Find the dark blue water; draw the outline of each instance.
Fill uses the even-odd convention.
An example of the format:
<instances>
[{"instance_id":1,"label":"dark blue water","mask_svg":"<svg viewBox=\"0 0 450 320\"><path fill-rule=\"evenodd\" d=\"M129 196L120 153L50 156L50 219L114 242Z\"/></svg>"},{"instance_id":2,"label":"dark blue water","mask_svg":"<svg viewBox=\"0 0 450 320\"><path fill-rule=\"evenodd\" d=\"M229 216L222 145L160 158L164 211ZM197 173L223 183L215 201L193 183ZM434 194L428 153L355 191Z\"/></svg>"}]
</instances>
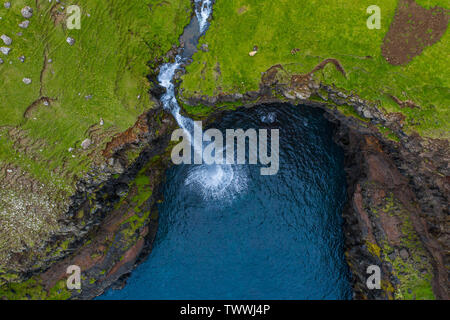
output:
<instances>
[{"instance_id":1,"label":"dark blue water","mask_svg":"<svg viewBox=\"0 0 450 320\"><path fill-rule=\"evenodd\" d=\"M351 295L348 270L343 255L342 209L346 199L345 192L346 183L343 167L343 152L332 140L332 126L323 116L322 111L305 106L269 105L228 113L215 127L220 129L233 128L263 128L280 130L280 170L276 176L260 176L259 165L237 165L225 170L225 175L233 172L231 184L227 185L228 178L222 178L225 187L217 186L207 177L216 173L211 167L190 165L175 166L167 171L167 182L164 192L165 201L160 207L160 224L154 248L148 259L135 270L123 290L109 290L100 299L350 299Z\"/></svg>"}]
</instances>

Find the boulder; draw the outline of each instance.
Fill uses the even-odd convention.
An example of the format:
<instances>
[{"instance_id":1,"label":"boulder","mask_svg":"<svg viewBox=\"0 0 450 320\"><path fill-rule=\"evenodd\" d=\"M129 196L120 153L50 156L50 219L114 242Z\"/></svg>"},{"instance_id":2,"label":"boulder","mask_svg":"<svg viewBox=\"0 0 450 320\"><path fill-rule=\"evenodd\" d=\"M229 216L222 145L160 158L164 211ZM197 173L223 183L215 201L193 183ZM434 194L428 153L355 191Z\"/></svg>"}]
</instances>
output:
<instances>
[{"instance_id":1,"label":"boulder","mask_svg":"<svg viewBox=\"0 0 450 320\"><path fill-rule=\"evenodd\" d=\"M20 23L19 22L19 27L24 29L28 28L28 27L30 23L30 21L28 20L26 20L24 21Z\"/></svg>"},{"instance_id":2,"label":"boulder","mask_svg":"<svg viewBox=\"0 0 450 320\"><path fill-rule=\"evenodd\" d=\"M0 36L0 37L3 41L5 45L9 45L8 46L12 44L12 39L6 35L4 34Z\"/></svg>"},{"instance_id":3,"label":"boulder","mask_svg":"<svg viewBox=\"0 0 450 320\"><path fill-rule=\"evenodd\" d=\"M366 109L363 109L363 116L368 119L372 119L373 117L372 112L371 114L370 110Z\"/></svg>"},{"instance_id":4,"label":"boulder","mask_svg":"<svg viewBox=\"0 0 450 320\"><path fill-rule=\"evenodd\" d=\"M92 143L91 139L87 138L89 139L85 139L81 144L81 147L85 150L89 148L90 147Z\"/></svg>"},{"instance_id":5,"label":"boulder","mask_svg":"<svg viewBox=\"0 0 450 320\"><path fill-rule=\"evenodd\" d=\"M0 47L0 52L4 54L4 55L8 55L11 49L12 48L4 47Z\"/></svg>"},{"instance_id":6,"label":"boulder","mask_svg":"<svg viewBox=\"0 0 450 320\"><path fill-rule=\"evenodd\" d=\"M33 9L31 7L27 6L25 6L22 10L21 8L21 13L23 17L28 19L32 17L33 15Z\"/></svg>"}]
</instances>

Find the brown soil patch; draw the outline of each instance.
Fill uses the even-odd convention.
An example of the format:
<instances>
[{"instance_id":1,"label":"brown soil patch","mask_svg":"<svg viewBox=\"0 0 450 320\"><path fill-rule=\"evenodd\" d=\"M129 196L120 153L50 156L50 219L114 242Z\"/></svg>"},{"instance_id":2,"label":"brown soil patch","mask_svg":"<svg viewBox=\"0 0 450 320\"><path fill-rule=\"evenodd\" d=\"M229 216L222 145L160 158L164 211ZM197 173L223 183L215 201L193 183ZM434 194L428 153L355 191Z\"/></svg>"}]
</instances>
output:
<instances>
[{"instance_id":1,"label":"brown soil patch","mask_svg":"<svg viewBox=\"0 0 450 320\"><path fill-rule=\"evenodd\" d=\"M336 59L330 58L324 60L314 67L309 73L302 75L293 75L291 78L291 82L290 86L293 88L302 88L300 87L307 85L311 80L312 82L312 76L314 73L319 71L325 68L326 65L330 63L334 64L337 70L342 73L344 77L346 77L346 73L343 67L339 61Z\"/></svg>"},{"instance_id":2,"label":"brown soil patch","mask_svg":"<svg viewBox=\"0 0 450 320\"><path fill-rule=\"evenodd\" d=\"M321 70L329 63L330 63L334 64L337 70L342 73L345 78L347 76L345 71L341 63L336 59L332 58L328 58L319 63L318 65L314 67L312 71L307 74L310 75L316 72Z\"/></svg>"},{"instance_id":3,"label":"brown soil patch","mask_svg":"<svg viewBox=\"0 0 450 320\"><path fill-rule=\"evenodd\" d=\"M60 6L56 5L54 5L51 9L51 16L53 20L55 26L57 26L65 21L66 19L65 11L60 11Z\"/></svg>"},{"instance_id":4,"label":"brown soil patch","mask_svg":"<svg viewBox=\"0 0 450 320\"><path fill-rule=\"evenodd\" d=\"M419 108L420 110L420 106L413 102L414 101L409 100L403 101L401 100L397 97L393 95L390 95L393 100L401 107L399 108L409 108L413 109L414 108Z\"/></svg>"},{"instance_id":5,"label":"brown soil patch","mask_svg":"<svg viewBox=\"0 0 450 320\"><path fill-rule=\"evenodd\" d=\"M411 61L415 56L420 55L425 48L434 44L443 36L447 28L449 17L449 10L438 7L427 9L420 6L413 0L400 0L392 23L382 45L382 54L387 61L393 65L402 65Z\"/></svg>"}]
</instances>

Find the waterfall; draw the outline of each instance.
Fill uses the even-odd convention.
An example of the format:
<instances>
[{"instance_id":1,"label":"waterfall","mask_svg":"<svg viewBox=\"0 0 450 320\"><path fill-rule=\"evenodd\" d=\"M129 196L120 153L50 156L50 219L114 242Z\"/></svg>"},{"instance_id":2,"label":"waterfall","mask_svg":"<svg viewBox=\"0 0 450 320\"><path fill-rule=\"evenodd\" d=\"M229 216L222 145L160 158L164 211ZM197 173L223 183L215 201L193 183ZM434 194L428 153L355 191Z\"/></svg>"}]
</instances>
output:
<instances>
[{"instance_id":1,"label":"waterfall","mask_svg":"<svg viewBox=\"0 0 450 320\"><path fill-rule=\"evenodd\" d=\"M232 199L234 194L240 193L246 186L246 176L243 169L237 170L237 167L233 165L199 165L192 168L189 172L185 182L186 185L193 186L195 190L201 193L204 198L217 198L223 200ZM158 78L159 84L166 89L166 93L160 98L164 108L172 113L178 124L185 132L194 148L194 153L202 156L202 146L198 146L193 143L193 133L196 125L192 119L183 116L180 112L180 107L176 98L173 80L176 71L180 69L182 64L187 62L190 57L182 57L182 49L172 63L167 63L161 66ZM197 37L201 37L209 26L209 18L212 12L212 0L195 0L195 15L198 21L199 29Z\"/></svg>"},{"instance_id":2,"label":"waterfall","mask_svg":"<svg viewBox=\"0 0 450 320\"><path fill-rule=\"evenodd\" d=\"M203 34L206 30L208 26L208 20L212 12L212 1L210 0L195 0L196 6L197 6L196 11L196 15L199 22L200 30L200 34Z\"/></svg>"},{"instance_id":3,"label":"waterfall","mask_svg":"<svg viewBox=\"0 0 450 320\"><path fill-rule=\"evenodd\" d=\"M180 69L181 64L187 60L187 58L182 58L181 52L175 57L175 62L162 65L160 71L158 78L159 84L166 89L166 93L162 96L161 101L165 109L170 111L172 113L180 127L186 131L191 138L193 131L195 125L192 119L185 117L180 114L180 107L176 99L175 92L175 87L173 80L176 71ZM195 8L196 14L199 24L199 31L198 36L200 37L206 30L209 25L208 20L212 12L212 0L195 0ZM201 154L201 150L195 150L193 151Z\"/></svg>"}]
</instances>

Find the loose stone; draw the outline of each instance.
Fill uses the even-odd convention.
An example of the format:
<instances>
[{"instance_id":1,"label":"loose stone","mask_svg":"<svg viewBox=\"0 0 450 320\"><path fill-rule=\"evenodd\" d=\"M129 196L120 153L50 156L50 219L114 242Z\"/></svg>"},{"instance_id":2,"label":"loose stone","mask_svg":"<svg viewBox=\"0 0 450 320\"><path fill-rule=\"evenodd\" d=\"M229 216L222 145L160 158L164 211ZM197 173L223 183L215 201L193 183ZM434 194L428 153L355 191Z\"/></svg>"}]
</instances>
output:
<instances>
[{"instance_id":1,"label":"loose stone","mask_svg":"<svg viewBox=\"0 0 450 320\"><path fill-rule=\"evenodd\" d=\"M28 27L30 23L30 21L28 20L26 20L24 21L20 23L19 22L19 27L24 29L28 28Z\"/></svg>"},{"instance_id":2,"label":"loose stone","mask_svg":"<svg viewBox=\"0 0 450 320\"><path fill-rule=\"evenodd\" d=\"M4 34L0 36L0 37L3 41L5 45L11 45L12 43L12 39L6 35Z\"/></svg>"},{"instance_id":3,"label":"loose stone","mask_svg":"<svg viewBox=\"0 0 450 320\"><path fill-rule=\"evenodd\" d=\"M28 19L32 17L33 15L33 9L31 7L27 6L22 9L21 8L21 13L23 17Z\"/></svg>"},{"instance_id":4,"label":"loose stone","mask_svg":"<svg viewBox=\"0 0 450 320\"><path fill-rule=\"evenodd\" d=\"M0 52L4 54L4 55L8 55L11 49L12 48L4 47L0 47Z\"/></svg>"}]
</instances>

